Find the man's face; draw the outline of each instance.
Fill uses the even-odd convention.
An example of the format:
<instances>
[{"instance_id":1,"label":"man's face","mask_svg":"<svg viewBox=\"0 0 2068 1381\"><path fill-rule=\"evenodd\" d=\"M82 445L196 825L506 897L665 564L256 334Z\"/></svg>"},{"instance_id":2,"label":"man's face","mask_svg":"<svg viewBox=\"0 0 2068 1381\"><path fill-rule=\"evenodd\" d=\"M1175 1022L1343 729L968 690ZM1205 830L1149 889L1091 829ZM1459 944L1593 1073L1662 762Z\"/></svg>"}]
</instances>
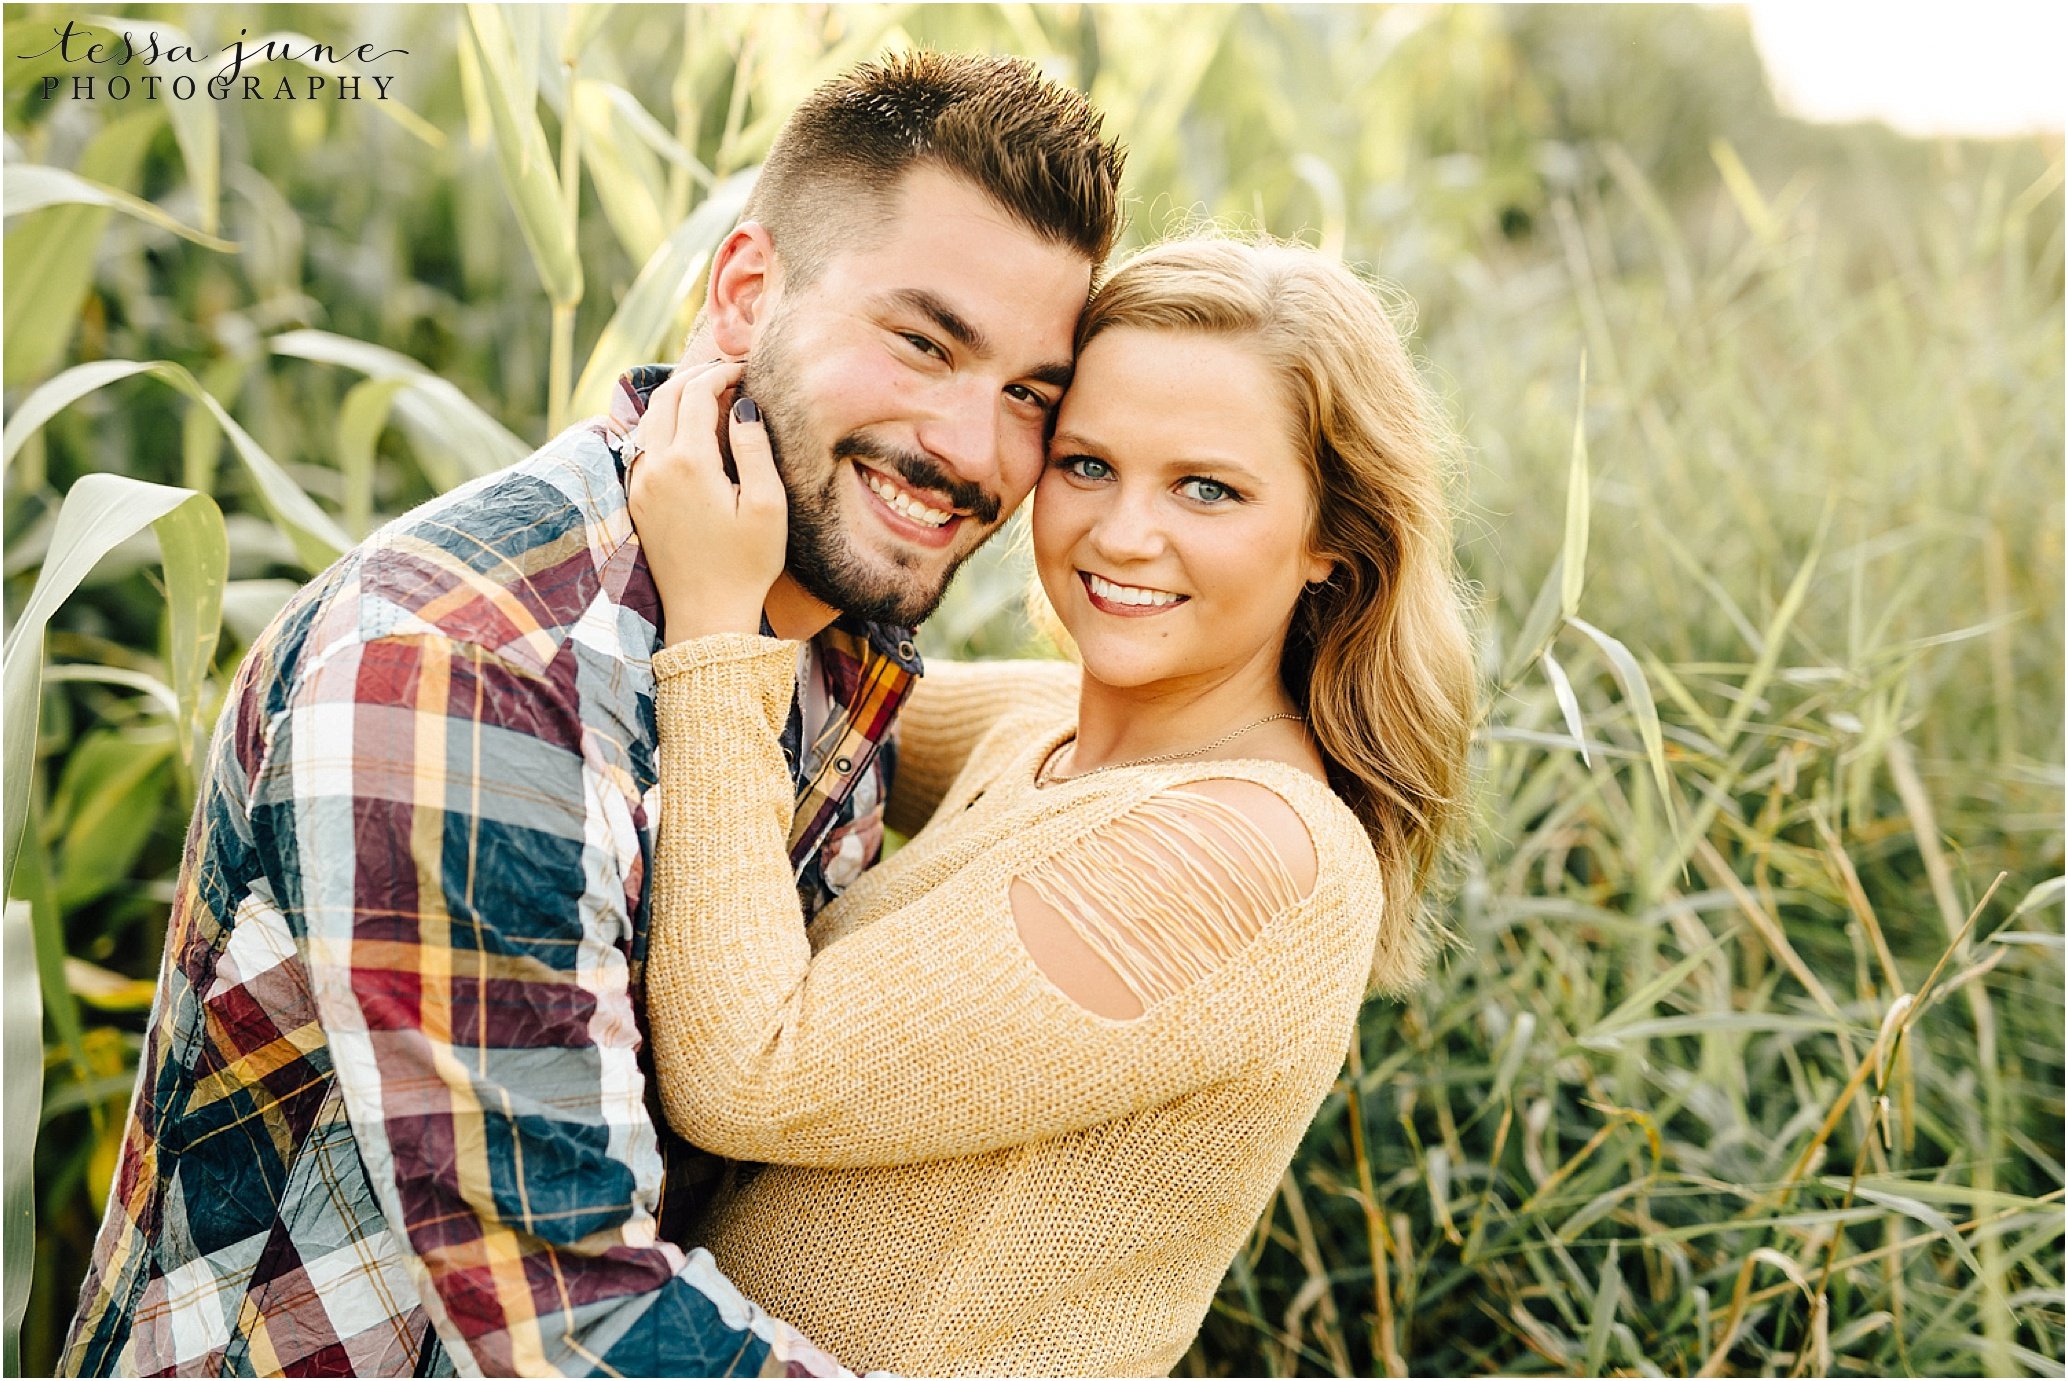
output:
<instances>
[{"instance_id":1,"label":"man's face","mask_svg":"<svg viewBox=\"0 0 2068 1381\"><path fill-rule=\"evenodd\" d=\"M813 282L783 288L750 351L741 387L763 411L789 498L788 572L809 595L850 614L881 622L916 625L934 609L959 564L1003 523L1040 475L1049 421L1068 380L1075 323L1088 295L1091 265L1080 253L1036 235L964 180L923 166L903 178L889 223L855 247L834 252Z\"/></svg>"}]
</instances>

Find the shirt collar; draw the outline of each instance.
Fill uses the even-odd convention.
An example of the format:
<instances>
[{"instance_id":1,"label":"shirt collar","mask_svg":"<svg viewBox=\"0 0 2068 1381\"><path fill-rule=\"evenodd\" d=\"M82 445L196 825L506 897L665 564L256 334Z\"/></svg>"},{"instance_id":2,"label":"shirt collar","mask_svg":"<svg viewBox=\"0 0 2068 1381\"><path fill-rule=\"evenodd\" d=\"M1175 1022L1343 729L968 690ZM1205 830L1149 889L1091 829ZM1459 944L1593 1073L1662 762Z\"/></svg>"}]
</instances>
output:
<instances>
[{"instance_id":1,"label":"shirt collar","mask_svg":"<svg viewBox=\"0 0 2068 1381\"><path fill-rule=\"evenodd\" d=\"M620 376L610 399L609 418L619 436L629 434L649 404L652 393L673 374L674 365L657 363L633 366ZM843 612L837 616L832 626L866 642L873 649L913 676L923 675L923 663L916 649L915 629L901 625L864 620ZM623 460L619 457L619 479L623 480ZM769 631L764 617L764 633Z\"/></svg>"}]
</instances>

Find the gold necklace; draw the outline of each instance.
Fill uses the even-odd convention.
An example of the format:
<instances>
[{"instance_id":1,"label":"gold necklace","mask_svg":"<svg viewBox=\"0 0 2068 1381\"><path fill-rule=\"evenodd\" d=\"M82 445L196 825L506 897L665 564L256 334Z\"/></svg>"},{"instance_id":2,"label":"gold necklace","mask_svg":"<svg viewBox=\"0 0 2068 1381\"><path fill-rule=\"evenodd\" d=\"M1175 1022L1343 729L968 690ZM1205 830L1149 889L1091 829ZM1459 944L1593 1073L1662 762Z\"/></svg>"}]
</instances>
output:
<instances>
[{"instance_id":1,"label":"gold necklace","mask_svg":"<svg viewBox=\"0 0 2068 1381\"><path fill-rule=\"evenodd\" d=\"M1278 712L1252 721L1202 746L1193 749L1141 757L1120 762L1107 764L1068 776L1056 776L1049 766L1063 745L1058 745L1037 769L1035 785L1039 787L1078 780L1105 771L1201 756L1223 746L1251 730L1273 721L1290 719L1303 722L1303 716L1294 712Z\"/></svg>"}]
</instances>

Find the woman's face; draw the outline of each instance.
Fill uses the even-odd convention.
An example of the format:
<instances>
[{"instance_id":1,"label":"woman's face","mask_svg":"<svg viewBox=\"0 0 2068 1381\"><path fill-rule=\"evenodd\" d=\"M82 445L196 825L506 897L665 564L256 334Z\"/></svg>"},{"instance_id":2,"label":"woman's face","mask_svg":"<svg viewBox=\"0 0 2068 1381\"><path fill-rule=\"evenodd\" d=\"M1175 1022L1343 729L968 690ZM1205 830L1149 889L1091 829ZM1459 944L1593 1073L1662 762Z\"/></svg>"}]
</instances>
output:
<instances>
[{"instance_id":1,"label":"woman's face","mask_svg":"<svg viewBox=\"0 0 2068 1381\"><path fill-rule=\"evenodd\" d=\"M1314 501L1291 410L1272 369L1244 342L1213 335L1120 327L1097 335L1078 358L1034 499L1032 535L1039 578L1092 675L1108 685L1133 687L1168 681L1216 685L1247 670L1276 676L1282 646L1302 583L1326 578L1332 563L1308 550Z\"/></svg>"}]
</instances>

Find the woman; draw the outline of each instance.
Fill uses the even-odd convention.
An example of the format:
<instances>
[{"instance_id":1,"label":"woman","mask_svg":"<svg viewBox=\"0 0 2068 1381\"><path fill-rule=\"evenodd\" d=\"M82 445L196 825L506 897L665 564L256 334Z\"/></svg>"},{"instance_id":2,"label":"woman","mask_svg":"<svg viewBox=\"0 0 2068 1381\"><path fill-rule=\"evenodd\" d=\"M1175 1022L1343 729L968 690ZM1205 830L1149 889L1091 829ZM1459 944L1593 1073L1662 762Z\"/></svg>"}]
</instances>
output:
<instances>
[{"instance_id":1,"label":"woman","mask_svg":"<svg viewBox=\"0 0 2068 1381\"><path fill-rule=\"evenodd\" d=\"M1418 978L1428 948L1415 893L1458 816L1475 685L1453 574L1433 410L1386 315L1357 278L1302 247L1195 241L1154 248L1118 271L1088 310L1031 524L1040 582L1083 662L1075 712L999 711L1024 672L929 676L907 715L895 814L932 823L803 930L784 851L791 782L775 743L791 697L795 645L757 636L760 596L782 563L782 491L758 423L732 419L736 505L710 438L676 437L667 463L634 473L633 513L706 511L689 532L656 524L647 549L665 610L715 610L656 657L663 779L697 784L670 797L657 847L647 991L662 1098L674 1127L699 1146L768 1166L714 1209L707 1245L742 1290L857 1368L915 1373L1163 1374L1178 1361L1336 1075L1368 985L1397 992ZM731 739L673 725L740 723Z\"/></svg>"}]
</instances>

